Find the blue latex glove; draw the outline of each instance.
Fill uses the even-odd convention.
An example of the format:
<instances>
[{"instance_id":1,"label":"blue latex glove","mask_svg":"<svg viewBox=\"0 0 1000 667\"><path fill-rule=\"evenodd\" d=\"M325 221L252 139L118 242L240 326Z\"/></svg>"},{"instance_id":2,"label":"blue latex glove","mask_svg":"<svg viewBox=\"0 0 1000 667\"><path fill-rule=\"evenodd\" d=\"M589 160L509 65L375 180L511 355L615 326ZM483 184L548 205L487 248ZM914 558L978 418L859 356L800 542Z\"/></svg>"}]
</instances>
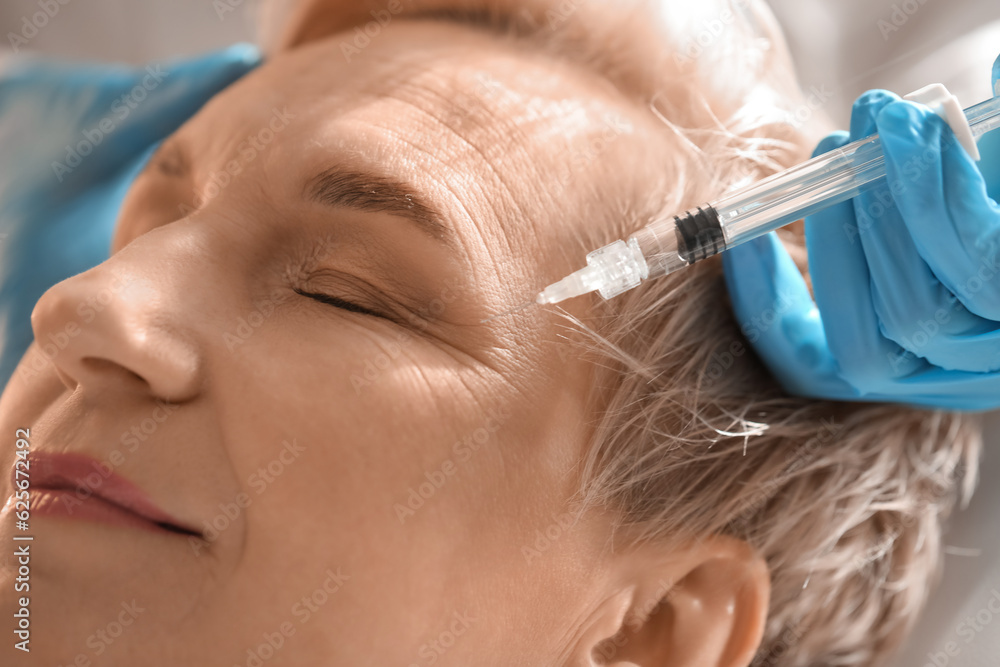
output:
<instances>
[{"instance_id":1,"label":"blue latex glove","mask_svg":"<svg viewBox=\"0 0 1000 667\"><path fill-rule=\"evenodd\" d=\"M817 155L878 132L886 156L887 178L881 186L806 219L806 243L815 298L814 304L800 273L773 232L723 253L725 276L734 312L755 350L789 394L850 401L879 401L974 412L1000 407L1000 210L995 201L1000 193L1000 130L985 136L978 142L982 158L977 168L945 122L923 106L907 102L886 91L868 91L853 106L850 133L838 132L824 139L813 154ZM1000 57L993 67L994 91L1000 74Z\"/></svg>"},{"instance_id":2,"label":"blue latex glove","mask_svg":"<svg viewBox=\"0 0 1000 667\"><path fill-rule=\"evenodd\" d=\"M211 97L261 62L258 50L250 45L238 45L202 57L144 68L131 68L102 65L71 65L32 59L12 63L0 78L0 387L4 386L33 338L29 316L40 295L53 284L107 260L117 214L127 189L160 140L174 131Z\"/></svg>"}]
</instances>

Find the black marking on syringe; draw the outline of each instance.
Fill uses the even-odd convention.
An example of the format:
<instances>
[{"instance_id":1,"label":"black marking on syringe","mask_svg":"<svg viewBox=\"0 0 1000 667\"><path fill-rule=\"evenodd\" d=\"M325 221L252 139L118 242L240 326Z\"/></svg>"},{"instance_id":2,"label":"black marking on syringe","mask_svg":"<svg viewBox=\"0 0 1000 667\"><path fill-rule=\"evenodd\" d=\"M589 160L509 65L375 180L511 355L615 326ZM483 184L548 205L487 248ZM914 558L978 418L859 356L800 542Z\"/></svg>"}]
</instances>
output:
<instances>
[{"instance_id":1,"label":"black marking on syringe","mask_svg":"<svg viewBox=\"0 0 1000 667\"><path fill-rule=\"evenodd\" d=\"M675 216L676 230L678 241L678 253L680 257L690 264L722 252L726 247L725 238L718 213L714 207L707 205L703 208L699 206L695 211L689 211L680 216Z\"/></svg>"}]
</instances>

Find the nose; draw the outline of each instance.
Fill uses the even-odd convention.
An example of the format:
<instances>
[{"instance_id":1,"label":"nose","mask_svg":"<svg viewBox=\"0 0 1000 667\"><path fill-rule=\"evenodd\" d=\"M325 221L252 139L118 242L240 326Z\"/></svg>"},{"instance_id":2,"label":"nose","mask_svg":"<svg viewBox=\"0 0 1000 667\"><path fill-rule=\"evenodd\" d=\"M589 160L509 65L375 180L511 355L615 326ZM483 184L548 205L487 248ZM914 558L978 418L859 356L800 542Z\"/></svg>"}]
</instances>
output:
<instances>
[{"instance_id":1,"label":"nose","mask_svg":"<svg viewBox=\"0 0 1000 667\"><path fill-rule=\"evenodd\" d=\"M42 295L31 314L31 322L36 340L52 363L56 373L67 388L74 390L81 385L85 388L141 391L161 400L178 403L190 400L198 394L204 365L203 354L190 330L185 325L184 300L176 282L162 280L165 266L152 267L122 258L125 250L100 265L56 284Z\"/></svg>"}]
</instances>

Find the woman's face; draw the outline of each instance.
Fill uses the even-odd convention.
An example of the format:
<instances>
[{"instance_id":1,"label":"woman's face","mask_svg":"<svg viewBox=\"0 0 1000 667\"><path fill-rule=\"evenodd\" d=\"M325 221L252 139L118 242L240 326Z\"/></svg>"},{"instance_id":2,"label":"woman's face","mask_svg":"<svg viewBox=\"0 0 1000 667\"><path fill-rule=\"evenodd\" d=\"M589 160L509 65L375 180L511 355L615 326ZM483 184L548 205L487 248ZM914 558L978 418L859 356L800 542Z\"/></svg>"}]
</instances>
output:
<instances>
[{"instance_id":1,"label":"woman's face","mask_svg":"<svg viewBox=\"0 0 1000 667\"><path fill-rule=\"evenodd\" d=\"M76 454L101 462L83 489L58 497L70 516L45 514L42 490L32 518L32 600L38 653L56 664L312 665L555 664L579 621L564 610L584 608L600 572L605 519L568 515L590 416L584 407L589 371L563 339L559 316L537 309L483 323L577 267L586 249L576 238L597 213L586 204L647 150L636 111L590 75L499 43L485 33L442 24L399 20L354 53L348 33L278 56L219 95L164 143L126 196L109 260L50 288L31 316L37 341L66 333L69 341L42 375L15 374L0 404L0 433L31 426L32 452ZM87 519L103 489L112 489L99 468L131 481L169 517L173 530L140 521L130 525ZM0 541L11 544L13 506L7 504ZM13 447L6 446L3 463L13 466Z\"/></svg>"}]
</instances>

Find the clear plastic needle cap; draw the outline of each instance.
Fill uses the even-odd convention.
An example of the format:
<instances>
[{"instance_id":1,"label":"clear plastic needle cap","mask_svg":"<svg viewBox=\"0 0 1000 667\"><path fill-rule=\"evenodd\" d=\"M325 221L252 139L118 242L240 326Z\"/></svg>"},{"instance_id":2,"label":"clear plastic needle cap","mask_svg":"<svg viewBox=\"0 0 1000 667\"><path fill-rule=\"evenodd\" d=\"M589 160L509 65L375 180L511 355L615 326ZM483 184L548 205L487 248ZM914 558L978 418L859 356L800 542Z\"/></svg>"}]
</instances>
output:
<instances>
[{"instance_id":1,"label":"clear plastic needle cap","mask_svg":"<svg viewBox=\"0 0 1000 667\"><path fill-rule=\"evenodd\" d=\"M637 240L633 237L627 242L618 240L587 255L587 266L549 286L538 295L537 300L538 304L550 304L597 290L603 298L608 299L636 286L644 279L648 277L648 267Z\"/></svg>"},{"instance_id":2,"label":"clear plastic needle cap","mask_svg":"<svg viewBox=\"0 0 1000 667\"><path fill-rule=\"evenodd\" d=\"M538 295L537 300L538 304L548 304L557 303L567 299L585 294L600 288L601 284L600 270L593 266L587 266L575 272L546 288Z\"/></svg>"}]
</instances>

